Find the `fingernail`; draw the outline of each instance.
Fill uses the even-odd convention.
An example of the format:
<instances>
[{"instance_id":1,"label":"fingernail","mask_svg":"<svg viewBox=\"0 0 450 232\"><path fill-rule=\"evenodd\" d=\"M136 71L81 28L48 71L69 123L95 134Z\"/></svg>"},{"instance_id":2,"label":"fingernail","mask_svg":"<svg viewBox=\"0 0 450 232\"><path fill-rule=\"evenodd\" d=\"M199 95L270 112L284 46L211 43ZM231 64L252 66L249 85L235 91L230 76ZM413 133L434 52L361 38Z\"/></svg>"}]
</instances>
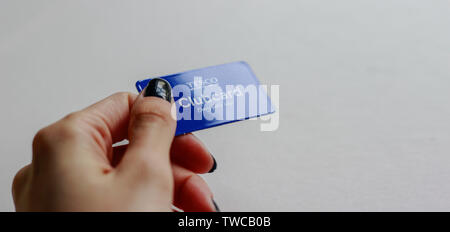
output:
<instances>
[{"instance_id":1,"label":"fingernail","mask_svg":"<svg viewBox=\"0 0 450 232\"><path fill-rule=\"evenodd\" d=\"M212 159L213 157L214 164L213 162L213 167L211 169L208 173L212 173L216 170L217 166L217 163L214 157L214 156L211 155Z\"/></svg>"},{"instance_id":2,"label":"fingernail","mask_svg":"<svg viewBox=\"0 0 450 232\"><path fill-rule=\"evenodd\" d=\"M144 93L144 97L151 97L149 96L158 97L168 101L169 102L171 102L172 97L171 88L170 84L165 80L160 78L155 78L150 81L149 82L146 88Z\"/></svg>"},{"instance_id":3,"label":"fingernail","mask_svg":"<svg viewBox=\"0 0 450 232\"><path fill-rule=\"evenodd\" d=\"M217 204L214 200L215 199L211 199L216 211L217 212L221 212Z\"/></svg>"}]
</instances>

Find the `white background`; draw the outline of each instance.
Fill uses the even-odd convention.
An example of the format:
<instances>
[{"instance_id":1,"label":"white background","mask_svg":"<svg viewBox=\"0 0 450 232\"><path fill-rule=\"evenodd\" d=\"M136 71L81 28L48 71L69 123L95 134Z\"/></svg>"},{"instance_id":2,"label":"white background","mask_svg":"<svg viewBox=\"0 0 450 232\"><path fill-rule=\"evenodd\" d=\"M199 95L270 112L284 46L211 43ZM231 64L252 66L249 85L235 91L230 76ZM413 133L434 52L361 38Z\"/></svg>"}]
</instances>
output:
<instances>
[{"instance_id":1,"label":"white background","mask_svg":"<svg viewBox=\"0 0 450 232\"><path fill-rule=\"evenodd\" d=\"M246 121L196 133L208 146L219 162L216 173L205 176L214 192L217 203L225 211L373 211L450 210L450 2L442 0L374 0L320 1L316 0L274 1L162 1L36 0L0 0L0 142L0 211L14 210L9 187L15 172L31 160L31 140L37 130L72 111L80 109L117 91L135 91L135 80L240 60L246 60L263 83L280 85L280 128L276 132L260 133L258 121Z\"/></svg>"}]
</instances>

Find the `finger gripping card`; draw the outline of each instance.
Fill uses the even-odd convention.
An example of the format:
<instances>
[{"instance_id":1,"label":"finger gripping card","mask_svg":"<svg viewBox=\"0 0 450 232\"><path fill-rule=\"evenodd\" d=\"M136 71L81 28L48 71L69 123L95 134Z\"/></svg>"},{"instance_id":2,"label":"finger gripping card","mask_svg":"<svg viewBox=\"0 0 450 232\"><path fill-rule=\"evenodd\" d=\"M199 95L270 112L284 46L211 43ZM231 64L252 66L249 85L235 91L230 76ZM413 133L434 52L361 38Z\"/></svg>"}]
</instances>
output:
<instances>
[{"instance_id":1,"label":"finger gripping card","mask_svg":"<svg viewBox=\"0 0 450 232\"><path fill-rule=\"evenodd\" d=\"M270 114L275 112L265 86L260 85L258 80L247 63L243 62L234 62L230 63L198 69L165 76L159 77L168 81L172 88L172 93L175 103L175 109L177 120L177 126L176 135L179 135L234 122ZM137 91L141 92L152 78L136 82Z\"/></svg>"}]
</instances>

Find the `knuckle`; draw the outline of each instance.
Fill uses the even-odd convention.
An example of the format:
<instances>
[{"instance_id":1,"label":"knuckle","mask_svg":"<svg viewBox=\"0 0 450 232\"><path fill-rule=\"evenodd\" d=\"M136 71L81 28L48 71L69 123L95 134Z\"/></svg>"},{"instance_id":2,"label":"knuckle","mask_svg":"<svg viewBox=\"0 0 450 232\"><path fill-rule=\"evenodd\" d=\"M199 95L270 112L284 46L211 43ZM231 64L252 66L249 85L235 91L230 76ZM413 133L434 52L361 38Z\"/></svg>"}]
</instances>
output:
<instances>
[{"instance_id":1,"label":"knuckle","mask_svg":"<svg viewBox=\"0 0 450 232\"><path fill-rule=\"evenodd\" d=\"M135 111L134 116L134 122L137 127L140 127L154 125L160 125L169 126L173 124L173 120L169 114L163 110L155 107L147 107L145 108L143 107Z\"/></svg>"},{"instance_id":2,"label":"knuckle","mask_svg":"<svg viewBox=\"0 0 450 232\"><path fill-rule=\"evenodd\" d=\"M71 113L58 122L46 127L39 130L34 137L33 142L33 147L34 151L39 151L43 149L48 150L52 146L57 143L54 141L58 141L70 139L75 139L80 136L79 130L79 126L81 119L80 113Z\"/></svg>"},{"instance_id":3,"label":"knuckle","mask_svg":"<svg viewBox=\"0 0 450 232\"><path fill-rule=\"evenodd\" d=\"M112 98L123 99L127 99L131 97L132 95L131 93L127 92L118 92L111 95Z\"/></svg>"},{"instance_id":4,"label":"knuckle","mask_svg":"<svg viewBox=\"0 0 450 232\"><path fill-rule=\"evenodd\" d=\"M117 92L111 95L107 98L104 100L115 103L116 102L126 102L126 104L129 104L130 100L131 98L132 100L132 93L126 92Z\"/></svg>"},{"instance_id":5,"label":"knuckle","mask_svg":"<svg viewBox=\"0 0 450 232\"><path fill-rule=\"evenodd\" d=\"M82 113L76 112L77 113L72 113L67 116L60 122L55 126L54 131L55 136L56 136L61 139L73 139L79 136L80 134L80 126L82 123L83 116Z\"/></svg>"},{"instance_id":6,"label":"knuckle","mask_svg":"<svg viewBox=\"0 0 450 232\"><path fill-rule=\"evenodd\" d=\"M33 142L33 148L36 152L36 150L40 150L41 147L45 147L48 146L51 140L50 138L52 133L52 129L50 127L46 127L44 128L39 130L34 137Z\"/></svg>"},{"instance_id":7,"label":"knuckle","mask_svg":"<svg viewBox=\"0 0 450 232\"><path fill-rule=\"evenodd\" d=\"M12 184L12 194L14 199L17 200L22 194L24 186L23 186L25 181L26 181L25 179L27 176L29 168L29 166L25 166L17 172L17 173L14 177Z\"/></svg>"},{"instance_id":8,"label":"knuckle","mask_svg":"<svg viewBox=\"0 0 450 232\"><path fill-rule=\"evenodd\" d=\"M143 113L139 113L135 114L135 123L139 126L143 126L155 124L169 124L169 123L166 117L163 115L156 112L141 112Z\"/></svg>"},{"instance_id":9,"label":"knuckle","mask_svg":"<svg viewBox=\"0 0 450 232\"><path fill-rule=\"evenodd\" d=\"M43 141L45 141L45 140L48 135L48 129L46 128L42 128L44 129L40 129L35 135L33 140L33 144L39 144Z\"/></svg>"},{"instance_id":10,"label":"knuckle","mask_svg":"<svg viewBox=\"0 0 450 232\"><path fill-rule=\"evenodd\" d=\"M73 112L65 116L61 121L62 123L67 124L75 124L80 121L83 117L83 112L79 111L77 112Z\"/></svg>"}]
</instances>

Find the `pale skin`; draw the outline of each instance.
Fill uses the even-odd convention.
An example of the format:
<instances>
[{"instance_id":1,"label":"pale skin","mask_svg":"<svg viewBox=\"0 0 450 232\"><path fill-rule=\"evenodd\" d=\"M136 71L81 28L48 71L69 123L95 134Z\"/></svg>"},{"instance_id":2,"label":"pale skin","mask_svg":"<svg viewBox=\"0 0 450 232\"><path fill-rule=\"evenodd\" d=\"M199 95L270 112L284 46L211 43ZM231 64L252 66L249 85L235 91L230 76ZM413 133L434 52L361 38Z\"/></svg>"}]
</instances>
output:
<instances>
[{"instance_id":1,"label":"pale skin","mask_svg":"<svg viewBox=\"0 0 450 232\"><path fill-rule=\"evenodd\" d=\"M16 211L172 211L172 205L187 211L202 211L211 212L216 211L213 201L213 195L205 181L198 174L209 172L214 163L212 156L202 143L192 134L175 137L176 122L171 115L171 103L156 97L146 97L129 93L117 93L80 111L72 113L60 120L40 130L33 139L33 155L31 163L20 170L14 179L12 190ZM113 148L113 144L126 139L130 140L128 145Z\"/></svg>"}]
</instances>

